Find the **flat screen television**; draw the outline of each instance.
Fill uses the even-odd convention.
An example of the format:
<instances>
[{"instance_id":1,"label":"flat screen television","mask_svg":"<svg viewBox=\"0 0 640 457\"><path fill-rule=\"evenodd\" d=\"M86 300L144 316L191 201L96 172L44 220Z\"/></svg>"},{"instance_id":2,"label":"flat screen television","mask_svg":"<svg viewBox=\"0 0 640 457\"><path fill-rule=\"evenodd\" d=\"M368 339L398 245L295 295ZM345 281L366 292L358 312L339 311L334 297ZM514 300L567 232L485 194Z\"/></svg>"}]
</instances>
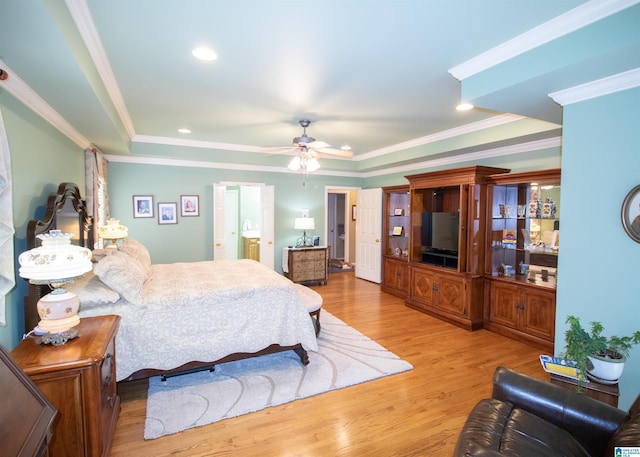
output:
<instances>
[{"instance_id":1,"label":"flat screen television","mask_svg":"<svg viewBox=\"0 0 640 457\"><path fill-rule=\"evenodd\" d=\"M422 241L423 251L437 252L457 256L458 251L459 221L459 212L424 212L422 215Z\"/></svg>"}]
</instances>

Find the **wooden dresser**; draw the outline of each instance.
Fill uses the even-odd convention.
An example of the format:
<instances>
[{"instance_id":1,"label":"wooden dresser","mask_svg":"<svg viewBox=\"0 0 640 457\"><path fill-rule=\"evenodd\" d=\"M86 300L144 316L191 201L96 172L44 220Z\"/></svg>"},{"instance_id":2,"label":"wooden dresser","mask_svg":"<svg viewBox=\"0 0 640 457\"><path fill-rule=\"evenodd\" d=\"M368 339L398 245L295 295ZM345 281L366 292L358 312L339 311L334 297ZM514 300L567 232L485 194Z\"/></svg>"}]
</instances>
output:
<instances>
[{"instance_id":1,"label":"wooden dresser","mask_svg":"<svg viewBox=\"0 0 640 457\"><path fill-rule=\"evenodd\" d=\"M115 338L120 322L120 316L110 315L82 319L78 327L80 337L59 346L43 345L39 343L40 338L35 336L28 337L18 344L11 354L20 368L25 372L59 412L59 418L54 425L53 436L49 449L49 457L108 457L120 408L120 401L116 389L116 363Z\"/></svg>"},{"instance_id":2,"label":"wooden dresser","mask_svg":"<svg viewBox=\"0 0 640 457\"><path fill-rule=\"evenodd\" d=\"M316 282L327 285L328 253L327 247L305 247L301 248L287 248L288 262L287 260L288 270L285 274L292 281L297 283Z\"/></svg>"}]
</instances>

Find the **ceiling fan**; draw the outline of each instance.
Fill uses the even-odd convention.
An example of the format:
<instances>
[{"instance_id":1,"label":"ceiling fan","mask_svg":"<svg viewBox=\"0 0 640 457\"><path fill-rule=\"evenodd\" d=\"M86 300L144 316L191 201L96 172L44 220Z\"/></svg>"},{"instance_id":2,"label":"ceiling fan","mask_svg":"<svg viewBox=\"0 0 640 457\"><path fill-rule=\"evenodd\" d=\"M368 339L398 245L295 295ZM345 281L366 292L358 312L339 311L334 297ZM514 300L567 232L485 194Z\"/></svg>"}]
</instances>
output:
<instances>
[{"instance_id":1,"label":"ceiling fan","mask_svg":"<svg viewBox=\"0 0 640 457\"><path fill-rule=\"evenodd\" d=\"M311 121L307 119L303 119L298 122L303 129L303 135L293 138L293 143L291 147L269 148L263 148L266 150L275 150L279 153L286 153L292 151L296 151L299 153L293 159L288 167L293 170L297 170L302 169L306 172L312 172L319 168L318 158L324 156L334 156L346 158L350 158L354 155L351 151L332 148L328 143L321 141L307 135L306 128L310 125Z\"/></svg>"}]
</instances>

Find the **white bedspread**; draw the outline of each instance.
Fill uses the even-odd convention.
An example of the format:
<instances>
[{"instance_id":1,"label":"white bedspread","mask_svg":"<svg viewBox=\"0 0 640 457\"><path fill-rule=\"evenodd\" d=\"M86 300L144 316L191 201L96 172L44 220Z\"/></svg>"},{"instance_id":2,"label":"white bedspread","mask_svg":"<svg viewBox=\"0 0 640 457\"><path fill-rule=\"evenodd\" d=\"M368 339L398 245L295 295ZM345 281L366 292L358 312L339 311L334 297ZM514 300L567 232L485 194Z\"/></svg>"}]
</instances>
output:
<instances>
[{"instance_id":1,"label":"white bedspread","mask_svg":"<svg viewBox=\"0 0 640 457\"><path fill-rule=\"evenodd\" d=\"M222 260L214 261L152 265L151 277L143 284L143 304L133 304L121 299L113 304L96 306L79 312L81 317L109 314L118 314L123 318L116 339L117 380L121 381L142 368L171 369L192 361L210 362L236 352L254 353L274 344L285 346L301 344L305 350L318 351L317 342L311 319L291 281L272 270L252 260Z\"/></svg>"}]
</instances>

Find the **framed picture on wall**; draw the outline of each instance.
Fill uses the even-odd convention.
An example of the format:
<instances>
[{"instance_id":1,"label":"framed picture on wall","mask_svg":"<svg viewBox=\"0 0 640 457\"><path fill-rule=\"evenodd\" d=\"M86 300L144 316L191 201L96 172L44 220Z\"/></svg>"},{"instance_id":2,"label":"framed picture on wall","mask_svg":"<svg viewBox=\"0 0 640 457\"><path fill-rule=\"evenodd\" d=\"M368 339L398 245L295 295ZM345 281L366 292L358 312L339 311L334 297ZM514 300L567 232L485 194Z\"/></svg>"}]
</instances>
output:
<instances>
[{"instance_id":1,"label":"framed picture on wall","mask_svg":"<svg viewBox=\"0 0 640 457\"><path fill-rule=\"evenodd\" d=\"M134 218L154 218L153 203L153 196L147 195L133 195L133 212Z\"/></svg>"},{"instance_id":2,"label":"framed picture on wall","mask_svg":"<svg viewBox=\"0 0 640 457\"><path fill-rule=\"evenodd\" d=\"M199 195L181 195L181 216L186 217L199 216Z\"/></svg>"},{"instance_id":3,"label":"framed picture on wall","mask_svg":"<svg viewBox=\"0 0 640 457\"><path fill-rule=\"evenodd\" d=\"M177 203L173 202L159 202L158 205L158 224L177 224Z\"/></svg>"}]
</instances>

